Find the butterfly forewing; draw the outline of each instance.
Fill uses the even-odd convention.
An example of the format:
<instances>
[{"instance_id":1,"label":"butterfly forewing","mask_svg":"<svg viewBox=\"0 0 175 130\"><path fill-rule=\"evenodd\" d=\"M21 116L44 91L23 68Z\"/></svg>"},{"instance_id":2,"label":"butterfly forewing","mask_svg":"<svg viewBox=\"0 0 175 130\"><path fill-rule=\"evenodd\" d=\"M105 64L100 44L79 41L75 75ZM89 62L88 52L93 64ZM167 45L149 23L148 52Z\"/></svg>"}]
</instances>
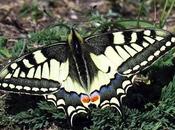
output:
<instances>
[{"instance_id":1,"label":"butterfly forewing","mask_svg":"<svg viewBox=\"0 0 175 130\"><path fill-rule=\"evenodd\" d=\"M149 66L161 56L163 55L175 45L175 37L170 33L166 31L161 30L141 29L134 29L132 30L127 30L115 32L108 33L100 35L90 37L85 40L88 46L87 48L89 49L92 59L96 65L100 70L105 71L109 68L113 71L119 73L123 75L132 75L144 69ZM102 65L100 64L105 63Z\"/></svg>"},{"instance_id":2,"label":"butterfly forewing","mask_svg":"<svg viewBox=\"0 0 175 130\"><path fill-rule=\"evenodd\" d=\"M63 80L67 78L69 69L69 63L67 53L68 53L67 48L67 44L65 43L60 43L54 45L45 47L38 49L15 60L8 64L1 70L0 75L1 81L0 79L1 90L26 93L31 94L43 94L52 92L56 91L60 88L60 84L64 81Z\"/></svg>"}]
</instances>

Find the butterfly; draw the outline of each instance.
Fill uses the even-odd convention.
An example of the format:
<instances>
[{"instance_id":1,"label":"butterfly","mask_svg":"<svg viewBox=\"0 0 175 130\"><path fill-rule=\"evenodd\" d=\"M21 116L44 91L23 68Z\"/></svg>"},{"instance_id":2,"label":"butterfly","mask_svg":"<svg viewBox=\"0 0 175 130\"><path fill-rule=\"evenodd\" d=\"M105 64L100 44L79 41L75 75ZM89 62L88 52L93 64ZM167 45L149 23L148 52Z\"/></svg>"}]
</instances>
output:
<instances>
[{"instance_id":1,"label":"butterfly","mask_svg":"<svg viewBox=\"0 0 175 130\"><path fill-rule=\"evenodd\" d=\"M63 109L70 120L72 125L74 116L80 113L87 113L93 107L97 107L102 109L108 107L114 107L121 113L122 98L126 96L128 88L132 87L134 76L141 71L145 69L155 62L159 58L162 56L175 45L175 38L173 34L167 31L156 29L143 29L133 29L118 31L108 32L92 36L83 39L78 32L74 29L71 30L66 41L39 48L16 59L5 65L0 72L0 90L5 91L35 95L42 95L49 101L53 102L58 109Z\"/></svg>"}]
</instances>

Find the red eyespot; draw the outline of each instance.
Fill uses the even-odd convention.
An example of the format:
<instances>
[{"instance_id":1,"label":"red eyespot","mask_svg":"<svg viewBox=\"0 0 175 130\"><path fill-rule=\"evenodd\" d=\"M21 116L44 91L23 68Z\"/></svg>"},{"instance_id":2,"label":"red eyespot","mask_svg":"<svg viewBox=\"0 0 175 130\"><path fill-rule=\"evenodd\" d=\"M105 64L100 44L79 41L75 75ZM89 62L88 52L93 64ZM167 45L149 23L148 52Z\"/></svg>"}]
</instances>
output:
<instances>
[{"instance_id":1,"label":"red eyespot","mask_svg":"<svg viewBox=\"0 0 175 130\"><path fill-rule=\"evenodd\" d=\"M82 102L85 103L89 103L90 101L90 100L89 96L82 96L81 99Z\"/></svg>"},{"instance_id":2,"label":"red eyespot","mask_svg":"<svg viewBox=\"0 0 175 130\"><path fill-rule=\"evenodd\" d=\"M99 100L100 96L98 95L92 95L91 98L91 102L95 102L95 101Z\"/></svg>"}]
</instances>

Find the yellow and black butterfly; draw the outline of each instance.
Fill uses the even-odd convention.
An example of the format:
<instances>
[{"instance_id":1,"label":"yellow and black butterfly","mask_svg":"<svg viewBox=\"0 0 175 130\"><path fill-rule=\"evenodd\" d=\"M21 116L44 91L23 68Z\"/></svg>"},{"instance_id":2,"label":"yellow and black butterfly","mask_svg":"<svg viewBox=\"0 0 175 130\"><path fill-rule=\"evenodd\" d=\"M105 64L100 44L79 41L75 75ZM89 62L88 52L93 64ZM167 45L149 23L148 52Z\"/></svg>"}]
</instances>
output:
<instances>
[{"instance_id":1,"label":"yellow and black butterfly","mask_svg":"<svg viewBox=\"0 0 175 130\"><path fill-rule=\"evenodd\" d=\"M104 108L109 106L117 109L121 113L120 107L122 102L122 98L126 95L128 88L132 86L134 75L135 75L142 70L148 67L160 57L163 55L175 45L175 36L167 31L150 29L134 29L104 33L85 38L82 38L78 32L74 29L72 29L66 41L40 48L30 53L24 55L6 65L0 72L0 89L6 91L36 95L42 95L49 101L53 102L57 108L63 109L72 123L74 115L81 113L87 113L91 107L95 107Z\"/></svg>"}]
</instances>

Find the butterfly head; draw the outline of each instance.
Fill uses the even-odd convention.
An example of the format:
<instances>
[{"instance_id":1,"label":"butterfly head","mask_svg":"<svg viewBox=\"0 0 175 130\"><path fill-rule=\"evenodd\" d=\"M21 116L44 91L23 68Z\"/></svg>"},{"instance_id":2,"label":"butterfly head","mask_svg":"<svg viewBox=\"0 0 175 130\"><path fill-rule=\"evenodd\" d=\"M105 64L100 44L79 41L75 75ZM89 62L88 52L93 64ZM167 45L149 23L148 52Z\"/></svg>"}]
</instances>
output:
<instances>
[{"instance_id":1,"label":"butterfly head","mask_svg":"<svg viewBox=\"0 0 175 130\"><path fill-rule=\"evenodd\" d=\"M68 41L69 45L73 45L71 44L76 43L82 44L83 43L83 39L77 31L73 28L72 28L69 35L68 36Z\"/></svg>"}]
</instances>

